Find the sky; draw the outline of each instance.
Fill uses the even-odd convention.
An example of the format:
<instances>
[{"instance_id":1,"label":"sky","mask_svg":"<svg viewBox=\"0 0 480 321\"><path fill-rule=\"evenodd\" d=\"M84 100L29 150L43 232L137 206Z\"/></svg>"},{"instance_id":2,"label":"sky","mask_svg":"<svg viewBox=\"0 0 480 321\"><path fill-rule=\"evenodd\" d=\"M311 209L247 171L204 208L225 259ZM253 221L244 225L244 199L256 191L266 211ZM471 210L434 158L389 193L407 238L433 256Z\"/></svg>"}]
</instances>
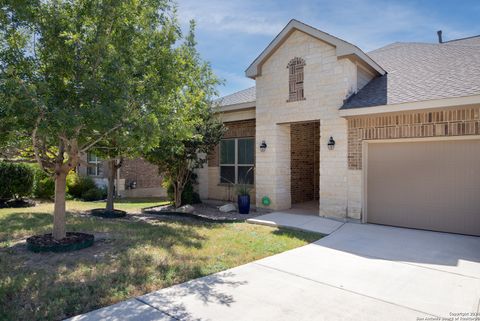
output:
<instances>
[{"instance_id":1,"label":"sky","mask_svg":"<svg viewBox=\"0 0 480 321\"><path fill-rule=\"evenodd\" d=\"M221 96L229 94L255 85L254 81L245 77L245 70L291 19L296 19L356 45L366 52L370 51L394 42L437 42L436 30L442 30L444 40L456 39L480 34L480 1L456 0L451 1L441 0L404 0L400 1L360 0L246 0L239 1L224 0L177 0L179 18L183 29L188 30L189 20L194 19L197 25L196 33L198 48L203 59L209 62L217 76L225 83L218 88Z\"/></svg>"}]
</instances>

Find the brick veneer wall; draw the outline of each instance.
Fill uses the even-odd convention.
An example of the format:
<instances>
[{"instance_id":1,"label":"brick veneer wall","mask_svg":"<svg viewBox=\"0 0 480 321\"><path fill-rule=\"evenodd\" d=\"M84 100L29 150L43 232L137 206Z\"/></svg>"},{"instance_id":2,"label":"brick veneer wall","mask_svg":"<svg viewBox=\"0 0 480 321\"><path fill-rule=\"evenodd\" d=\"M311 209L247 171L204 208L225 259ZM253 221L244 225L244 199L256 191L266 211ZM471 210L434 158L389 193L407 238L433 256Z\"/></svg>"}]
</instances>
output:
<instances>
[{"instance_id":1,"label":"brick veneer wall","mask_svg":"<svg viewBox=\"0 0 480 321\"><path fill-rule=\"evenodd\" d=\"M137 181L137 188L160 188L162 183L162 178L158 172L158 167L152 164L141 158L135 159L126 159L123 164L120 170L120 178L125 180L126 184L128 184L132 181Z\"/></svg>"},{"instance_id":2,"label":"brick veneer wall","mask_svg":"<svg viewBox=\"0 0 480 321\"><path fill-rule=\"evenodd\" d=\"M292 204L314 200L319 198L319 121L310 123L292 124L290 132L291 136L291 200Z\"/></svg>"},{"instance_id":3,"label":"brick veneer wall","mask_svg":"<svg viewBox=\"0 0 480 321\"><path fill-rule=\"evenodd\" d=\"M348 163L349 169L362 169L362 140L409 138L434 137L469 135L476 135L480 134L480 106L468 107L430 111L400 113L389 115L356 117L348 119Z\"/></svg>"},{"instance_id":4,"label":"brick veneer wall","mask_svg":"<svg viewBox=\"0 0 480 321\"><path fill-rule=\"evenodd\" d=\"M250 120L246 120L230 122L226 122L225 125L228 128L223 138L230 138L251 137L255 137L255 118ZM217 145L212 153L208 157L208 167L219 167L219 150Z\"/></svg>"}]
</instances>

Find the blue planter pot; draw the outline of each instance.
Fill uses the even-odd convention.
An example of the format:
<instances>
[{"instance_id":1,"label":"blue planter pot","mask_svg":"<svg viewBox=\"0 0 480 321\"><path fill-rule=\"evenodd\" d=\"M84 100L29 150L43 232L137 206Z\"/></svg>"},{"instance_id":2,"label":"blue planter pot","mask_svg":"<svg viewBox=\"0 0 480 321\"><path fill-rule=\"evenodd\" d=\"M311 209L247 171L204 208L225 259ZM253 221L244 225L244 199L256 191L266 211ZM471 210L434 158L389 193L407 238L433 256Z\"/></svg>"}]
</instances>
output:
<instances>
[{"instance_id":1,"label":"blue planter pot","mask_svg":"<svg viewBox=\"0 0 480 321\"><path fill-rule=\"evenodd\" d=\"M250 206L250 195L238 195L238 209L240 214L249 214Z\"/></svg>"}]
</instances>

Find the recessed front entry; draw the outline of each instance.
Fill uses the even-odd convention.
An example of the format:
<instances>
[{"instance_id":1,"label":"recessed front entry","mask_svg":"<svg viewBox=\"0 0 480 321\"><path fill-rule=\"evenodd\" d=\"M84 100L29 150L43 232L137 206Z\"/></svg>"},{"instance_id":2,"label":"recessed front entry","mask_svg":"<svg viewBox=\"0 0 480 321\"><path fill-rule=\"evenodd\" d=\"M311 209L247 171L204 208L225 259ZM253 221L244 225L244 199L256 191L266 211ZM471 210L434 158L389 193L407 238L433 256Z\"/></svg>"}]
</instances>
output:
<instances>
[{"instance_id":1,"label":"recessed front entry","mask_svg":"<svg viewBox=\"0 0 480 321\"><path fill-rule=\"evenodd\" d=\"M319 131L319 121L306 123L290 124L291 128L290 132L291 136L291 198L292 206L301 203L317 203L317 206L313 205L318 213L319 185Z\"/></svg>"},{"instance_id":2,"label":"recessed front entry","mask_svg":"<svg viewBox=\"0 0 480 321\"><path fill-rule=\"evenodd\" d=\"M366 159L366 216L367 222L397 226L474 235L480 235L480 140L448 140L405 142L368 143Z\"/></svg>"}]
</instances>

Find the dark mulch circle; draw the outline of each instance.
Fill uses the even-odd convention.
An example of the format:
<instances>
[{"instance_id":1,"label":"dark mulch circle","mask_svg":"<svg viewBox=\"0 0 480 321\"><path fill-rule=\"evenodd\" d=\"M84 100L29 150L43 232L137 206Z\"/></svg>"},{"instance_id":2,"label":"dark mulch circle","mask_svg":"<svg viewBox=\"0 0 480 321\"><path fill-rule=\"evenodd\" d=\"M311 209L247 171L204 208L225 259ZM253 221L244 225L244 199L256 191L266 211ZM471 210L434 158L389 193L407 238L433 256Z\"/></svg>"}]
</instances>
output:
<instances>
[{"instance_id":1,"label":"dark mulch circle","mask_svg":"<svg viewBox=\"0 0 480 321\"><path fill-rule=\"evenodd\" d=\"M61 240L55 240L51 233L42 235L37 235L27 238L27 249L33 252L63 252L79 250L85 248L92 246L94 242L94 235L85 233L75 232L67 232L66 237Z\"/></svg>"},{"instance_id":2,"label":"dark mulch circle","mask_svg":"<svg viewBox=\"0 0 480 321\"><path fill-rule=\"evenodd\" d=\"M36 206L36 204L33 200L27 199L15 199L13 200L0 200L0 208L21 208L32 207Z\"/></svg>"},{"instance_id":3,"label":"dark mulch circle","mask_svg":"<svg viewBox=\"0 0 480 321\"><path fill-rule=\"evenodd\" d=\"M104 218L122 218L126 216L128 214L124 211L120 210L113 209L115 210L109 210L105 209L101 208L103 209L92 209L90 212L91 215Z\"/></svg>"}]
</instances>

